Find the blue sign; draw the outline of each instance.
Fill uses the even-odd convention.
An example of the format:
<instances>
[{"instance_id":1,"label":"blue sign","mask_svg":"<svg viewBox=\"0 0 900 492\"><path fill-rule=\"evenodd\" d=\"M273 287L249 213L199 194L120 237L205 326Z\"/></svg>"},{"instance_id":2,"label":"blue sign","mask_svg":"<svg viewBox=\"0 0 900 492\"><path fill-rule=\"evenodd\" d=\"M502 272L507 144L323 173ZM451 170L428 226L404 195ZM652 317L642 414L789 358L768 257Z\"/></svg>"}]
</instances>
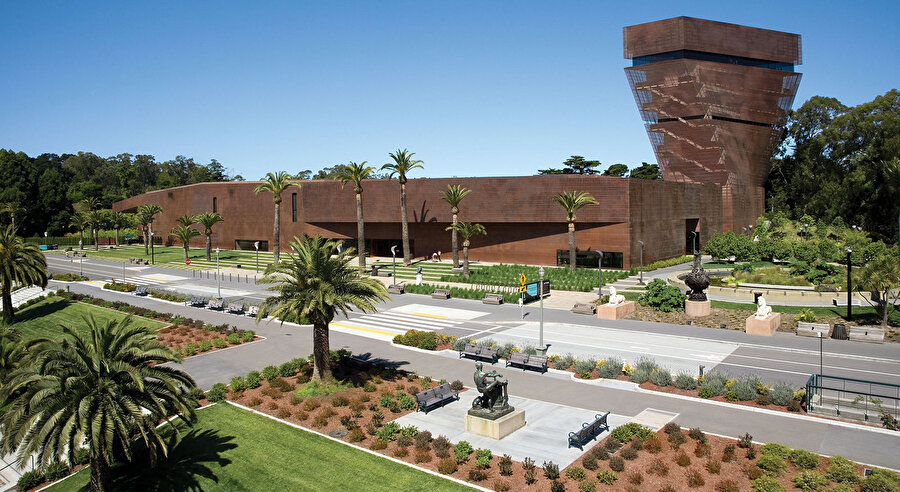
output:
<instances>
[{"instance_id":1,"label":"blue sign","mask_svg":"<svg viewBox=\"0 0 900 492\"><path fill-rule=\"evenodd\" d=\"M525 285L525 292L522 294L523 300L526 303L536 300L540 299L538 282L532 282ZM543 288L541 293L545 297L550 294L550 280L543 280Z\"/></svg>"}]
</instances>

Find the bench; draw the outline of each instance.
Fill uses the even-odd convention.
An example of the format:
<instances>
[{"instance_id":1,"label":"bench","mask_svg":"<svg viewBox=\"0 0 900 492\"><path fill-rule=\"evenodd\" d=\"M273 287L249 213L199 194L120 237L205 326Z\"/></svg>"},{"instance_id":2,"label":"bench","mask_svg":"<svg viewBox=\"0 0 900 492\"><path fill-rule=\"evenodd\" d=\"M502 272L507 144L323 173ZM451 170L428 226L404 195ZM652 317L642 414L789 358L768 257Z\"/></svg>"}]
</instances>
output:
<instances>
[{"instance_id":1,"label":"bench","mask_svg":"<svg viewBox=\"0 0 900 492\"><path fill-rule=\"evenodd\" d=\"M244 310L242 305L237 303L230 303L227 307L227 312L231 314L239 314L239 315L244 313Z\"/></svg>"},{"instance_id":2,"label":"bench","mask_svg":"<svg viewBox=\"0 0 900 492\"><path fill-rule=\"evenodd\" d=\"M511 352L506 361L506 366L519 366L523 368L523 370L531 368L538 370L542 373L547 372L548 357L539 355L532 355L519 352Z\"/></svg>"},{"instance_id":3,"label":"bench","mask_svg":"<svg viewBox=\"0 0 900 492\"><path fill-rule=\"evenodd\" d=\"M799 336L818 337L828 338L830 334L830 324L825 323L798 322L796 334Z\"/></svg>"},{"instance_id":4,"label":"bench","mask_svg":"<svg viewBox=\"0 0 900 492\"><path fill-rule=\"evenodd\" d=\"M462 358L466 357L478 360L485 360L494 363L498 360L498 350L495 348L470 344L466 344L465 348L460 353L459 357Z\"/></svg>"},{"instance_id":5,"label":"bench","mask_svg":"<svg viewBox=\"0 0 900 492\"><path fill-rule=\"evenodd\" d=\"M854 341L858 341L874 343L883 343L885 334L884 329L876 327L862 326L849 326L849 340Z\"/></svg>"},{"instance_id":6,"label":"bench","mask_svg":"<svg viewBox=\"0 0 900 492\"><path fill-rule=\"evenodd\" d=\"M587 314L592 315L596 314L596 305L591 303L576 303L573 307L571 311L577 314Z\"/></svg>"},{"instance_id":7,"label":"bench","mask_svg":"<svg viewBox=\"0 0 900 492\"><path fill-rule=\"evenodd\" d=\"M448 289L435 289L431 297L435 299L449 299L450 297L450 290Z\"/></svg>"},{"instance_id":8,"label":"bench","mask_svg":"<svg viewBox=\"0 0 900 492\"><path fill-rule=\"evenodd\" d=\"M387 293L392 294L400 295L405 293L405 289L403 285L401 284L393 284L387 287Z\"/></svg>"},{"instance_id":9,"label":"bench","mask_svg":"<svg viewBox=\"0 0 900 492\"><path fill-rule=\"evenodd\" d=\"M589 423L584 423L582 428L577 431L571 432L568 435L569 447L575 446L582 450L583 450L583 446L587 441L595 439L601 428L609 431L609 427L607 420L609 413L608 411L604 414L597 414L593 422Z\"/></svg>"},{"instance_id":10,"label":"bench","mask_svg":"<svg viewBox=\"0 0 900 492\"><path fill-rule=\"evenodd\" d=\"M846 299L842 299L834 298L832 300L832 304L835 306L845 306L846 304ZM851 305L856 306L861 306L862 304L861 300L855 299L851 299Z\"/></svg>"},{"instance_id":11,"label":"bench","mask_svg":"<svg viewBox=\"0 0 900 492\"><path fill-rule=\"evenodd\" d=\"M446 402L458 400L459 398L458 393L452 390L449 383L445 383L435 387L415 394L415 398L418 405L418 410L422 410L427 414L428 409L436 405L443 406Z\"/></svg>"},{"instance_id":12,"label":"bench","mask_svg":"<svg viewBox=\"0 0 900 492\"><path fill-rule=\"evenodd\" d=\"M212 299L214 300L210 300L207 304L207 308L213 310L223 310L224 306L224 301L219 299Z\"/></svg>"},{"instance_id":13,"label":"bench","mask_svg":"<svg viewBox=\"0 0 900 492\"><path fill-rule=\"evenodd\" d=\"M501 294L487 293L482 300L482 304L491 304L498 305L503 304L503 295Z\"/></svg>"},{"instance_id":14,"label":"bench","mask_svg":"<svg viewBox=\"0 0 900 492\"><path fill-rule=\"evenodd\" d=\"M149 294L145 286L138 286L134 292L134 295L139 296L146 296Z\"/></svg>"},{"instance_id":15,"label":"bench","mask_svg":"<svg viewBox=\"0 0 900 492\"><path fill-rule=\"evenodd\" d=\"M201 307L205 306L206 302L202 297L193 296L188 300L185 303L185 305L193 307Z\"/></svg>"},{"instance_id":16,"label":"bench","mask_svg":"<svg viewBox=\"0 0 900 492\"><path fill-rule=\"evenodd\" d=\"M251 317L256 317L258 314L258 306L252 305L251 304L247 310L246 314Z\"/></svg>"}]
</instances>

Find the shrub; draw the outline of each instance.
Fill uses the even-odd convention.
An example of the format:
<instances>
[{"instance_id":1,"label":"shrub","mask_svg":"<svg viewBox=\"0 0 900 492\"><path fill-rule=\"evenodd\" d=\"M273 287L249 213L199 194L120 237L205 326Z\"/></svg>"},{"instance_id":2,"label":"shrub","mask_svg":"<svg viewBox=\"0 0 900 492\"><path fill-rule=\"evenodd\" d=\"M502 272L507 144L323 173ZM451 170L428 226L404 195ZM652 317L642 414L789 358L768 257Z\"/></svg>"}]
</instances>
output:
<instances>
[{"instance_id":1,"label":"shrub","mask_svg":"<svg viewBox=\"0 0 900 492\"><path fill-rule=\"evenodd\" d=\"M708 472L712 474L719 474L721 470L721 463L718 461L710 459L707 462L705 466Z\"/></svg>"},{"instance_id":2,"label":"shrub","mask_svg":"<svg viewBox=\"0 0 900 492\"><path fill-rule=\"evenodd\" d=\"M592 456L598 460L605 461L609 459L609 454L605 446L597 446L591 452Z\"/></svg>"},{"instance_id":3,"label":"shrub","mask_svg":"<svg viewBox=\"0 0 900 492\"><path fill-rule=\"evenodd\" d=\"M212 342L209 340L202 340L200 343L199 348L200 352L205 352L209 351L212 347Z\"/></svg>"},{"instance_id":4,"label":"shrub","mask_svg":"<svg viewBox=\"0 0 900 492\"><path fill-rule=\"evenodd\" d=\"M407 393L401 392L397 392L397 400L399 407L403 410L412 410L416 408L417 404L415 399Z\"/></svg>"},{"instance_id":5,"label":"shrub","mask_svg":"<svg viewBox=\"0 0 900 492\"><path fill-rule=\"evenodd\" d=\"M222 337L217 337L212 340L212 343L215 348L220 349L225 348L227 344L226 343L225 339L221 338Z\"/></svg>"},{"instance_id":6,"label":"shrub","mask_svg":"<svg viewBox=\"0 0 900 492\"><path fill-rule=\"evenodd\" d=\"M565 486L563 483L556 480L552 480L550 484L550 492L565 492Z\"/></svg>"},{"instance_id":7,"label":"shrub","mask_svg":"<svg viewBox=\"0 0 900 492\"><path fill-rule=\"evenodd\" d=\"M610 437L606 439L604 445L607 451L615 451L622 447L622 443L614 437Z\"/></svg>"},{"instance_id":8,"label":"shrub","mask_svg":"<svg viewBox=\"0 0 900 492\"><path fill-rule=\"evenodd\" d=\"M400 429L399 425L395 422L388 422L376 433L376 437L380 440L387 442L396 440L398 433L399 435Z\"/></svg>"},{"instance_id":9,"label":"shrub","mask_svg":"<svg viewBox=\"0 0 900 492\"><path fill-rule=\"evenodd\" d=\"M463 383L459 380L455 380L450 384L450 388L454 391L461 391L464 387Z\"/></svg>"},{"instance_id":10,"label":"shrub","mask_svg":"<svg viewBox=\"0 0 900 492\"><path fill-rule=\"evenodd\" d=\"M739 486L735 481L728 479L729 480L724 480L717 483L715 487L716 492L739 492L740 490Z\"/></svg>"},{"instance_id":11,"label":"shrub","mask_svg":"<svg viewBox=\"0 0 900 492\"><path fill-rule=\"evenodd\" d=\"M658 368L650 373L650 380L656 385L660 387L666 387L672 384L672 377L670 372L666 369Z\"/></svg>"},{"instance_id":12,"label":"shrub","mask_svg":"<svg viewBox=\"0 0 900 492\"><path fill-rule=\"evenodd\" d=\"M451 446L450 441L444 436L442 435L432 441L432 447L435 451L435 455L441 458L447 458L449 455L449 450Z\"/></svg>"},{"instance_id":13,"label":"shrub","mask_svg":"<svg viewBox=\"0 0 900 492\"><path fill-rule=\"evenodd\" d=\"M459 441L454 447L454 453L457 463L460 464L465 463L468 459L469 456L474 450L471 445L471 444L466 441Z\"/></svg>"},{"instance_id":14,"label":"shrub","mask_svg":"<svg viewBox=\"0 0 900 492\"><path fill-rule=\"evenodd\" d=\"M650 371L643 368L637 367L639 368L635 368L631 375L631 381L637 384L642 384L650 379Z\"/></svg>"},{"instance_id":15,"label":"shrub","mask_svg":"<svg viewBox=\"0 0 900 492\"><path fill-rule=\"evenodd\" d=\"M348 433L347 437L349 442L355 443L363 441L365 438L365 434L358 426L351 429Z\"/></svg>"},{"instance_id":16,"label":"shrub","mask_svg":"<svg viewBox=\"0 0 900 492\"><path fill-rule=\"evenodd\" d=\"M18 490L23 491L34 488L46 481L46 478L40 470L32 470L21 475L16 484Z\"/></svg>"},{"instance_id":17,"label":"shrub","mask_svg":"<svg viewBox=\"0 0 900 492\"><path fill-rule=\"evenodd\" d=\"M807 470L817 468L821 457L817 454L803 449L794 449L789 454L788 458L796 467Z\"/></svg>"},{"instance_id":18,"label":"shrub","mask_svg":"<svg viewBox=\"0 0 900 492\"><path fill-rule=\"evenodd\" d=\"M783 474L786 466L784 459L775 455L770 454L761 456L756 462L756 466L766 474L772 477L777 477Z\"/></svg>"},{"instance_id":19,"label":"shrub","mask_svg":"<svg viewBox=\"0 0 900 492\"><path fill-rule=\"evenodd\" d=\"M836 482L843 483L857 483L859 480L859 475L857 474L855 464L851 461L841 456L834 456L829 461L826 473L827 478Z\"/></svg>"},{"instance_id":20,"label":"shrub","mask_svg":"<svg viewBox=\"0 0 900 492\"><path fill-rule=\"evenodd\" d=\"M756 398L756 403L762 406L767 406L773 403L771 398L767 395L759 394Z\"/></svg>"},{"instance_id":21,"label":"shrub","mask_svg":"<svg viewBox=\"0 0 900 492\"><path fill-rule=\"evenodd\" d=\"M628 476L628 480L631 484L635 485L639 485L643 483L644 478L640 471L636 471L631 473Z\"/></svg>"},{"instance_id":22,"label":"shrub","mask_svg":"<svg viewBox=\"0 0 900 492\"><path fill-rule=\"evenodd\" d=\"M656 435L652 435L645 440L643 444L643 449L652 454L658 454L662 449L662 445L660 440Z\"/></svg>"},{"instance_id":23,"label":"shrub","mask_svg":"<svg viewBox=\"0 0 900 492\"><path fill-rule=\"evenodd\" d=\"M551 461L549 462L544 462L542 466L544 473L545 477L551 480L556 480L560 475L559 467Z\"/></svg>"},{"instance_id":24,"label":"shrub","mask_svg":"<svg viewBox=\"0 0 900 492\"><path fill-rule=\"evenodd\" d=\"M793 397L794 391L792 387L786 383L782 382L777 382L772 388L769 393L769 394L774 404L782 406L787 406Z\"/></svg>"},{"instance_id":25,"label":"shrub","mask_svg":"<svg viewBox=\"0 0 900 492\"><path fill-rule=\"evenodd\" d=\"M686 467L691 464L691 460L689 456L682 451L676 456L675 463L682 467Z\"/></svg>"},{"instance_id":26,"label":"shrub","mask_svg":"<svg viewBox=\"0 0 900 492\"><path fill-rule=\"evenodd\" d=\"M669 469L667 465L660 459L655 459L650 465L648 469L648 473L657 475L662 477L667 476Z\"/></svg>"},{"instance_id":27,"label":"shrub","mask_svg":"<svg viewBox=\"0 0 900 492\"><path fill-rule=\"evenodd\" d=\"M183 352L186 357L194 356L197 352L197 346L193 343L187 343L183 349Z\"/></svg>"},{"instance_id":28,"label":"shrub","mask_svg":"<svg viewBox=\"0 0 900 492\"><path fill-rule=\"evenodd\" d=\"M757 388L760 382L759 378L752 376L744 376L739 379L732 389L741 401L749 401L755 399L757 392Z\"/></svg>"},{"instance_id":29,"label":"shrub","mask_svg":"<svg viewBox=\"0 0 900 492\"><path fill-rule=\"evenodd\" d=\"M225 384L221 383L215 383L211 388L206 394L206 399L211 402L218 402L224 400L224 397L227 391Z\"/></svg>"},{"instance_id":30,"label":"shrub","mask_svg":"<svg viewBox=\"0 0 900 492\"><path fill-rule=\"evenodd\" d=\"M262 372L262 377L270 382L279 376L279 372L277 367L273 365L265 367Z\"/></svg>"},{"instance_id":31,"label":"shrub","mask_svg":"<svg viewBox=\"0 0 900 492\"><path fill-rule=\"evenodd\" d=\"M710 448L708 444L702 442L698 442L695 448L694 455L699 458L709 456L711 453Z\"/></svg>"},{"instance_id":32,"label":"shrub","mask_svg":"<svg viewBox=\"0 0 900 492\"><path fill-rule=\"evenodd\" d=\"M618 477L615 471L606 470L597 474L598 483L606 485L611 485L615 483Z\"/></svg>"},{"instance_id":33,"label":"shrub","mask_svg":"<svg viewBox=\"0 0 900 492\"><path fill-rule=\"evenodd\" d=\"M688 436L693 439L701 443L706 443L707 439L705 435L700 428L694 427L696 428L690 428L688 432Z\"/></svg>"},{"instance_id":34,"label":"shrub","mask_svg":"<svg viewBox=\"0 0 900 492\"><path fill-rule=\"evenodd\" d=\"M763 476L753 480L752 485L753 492L784 492L785 490L783 486L774 478L767 476Z\"/></svg>"},{"instance_id":35,"label":"shrub","mask_svg":"<svg viewBox=\"0 0 900 492\"><path fill-rule=\"evenodd\" d=\"M683 432L679 431L668 435L668 440L670 444L673 448L678 448L682 444L686 443L686 438Z\"/></svg>"},{"instance_id":36,"label":"shrub","mask_svg":"<svg viewBox=\"0 0 900 492\"><path fill-rule=\"evenodd\" d=\"M638 451L632 447L627 447L618 454L624 459L627 460L632 460L636 459L638 455Z\"/></svg>"},{"instance_id":37,"label":"shrub","mask_svg":"<svg viewBox=\"0 0 900 492\"><path fill-rule=\"evenodd\" d=\"M246 387L246 381L243 377L237 376L233 377L229 385L232 391L236 392L243 391Z\"/></svg>"},{"instance_id":38,"label":"shrub","mask_svg":"<svg viewBox=\"0 0 900 492\"><path fill-rule=\"evenodd\" d=\"M85 464L88 463L90 455L88 448L84 447L79 447L75 449L73 455L74 463L77 465Z\"/></svg>"},{"instance_id":39,"label":"shrub","mask_svg":"<svg viewBox=\"0 0 900 492\"><path fill-rule=\"evenodd\" d=\"M255 332L252 330L246 330L241 336L241 341L245 343L253 341L253 340L255 336Z\"/></svg>"},{"instance_id":40,"label":"shrub","mask_svg":"<svg viewBox=\"0 0 900 492\"><path fill-rule=\"evenodd\" d=\"M624 459L620 456L612 456L609 461L610 469L616 472L622 472L625 468L625 464Z\"/></svg>"},{"instance_id":41,"label":"shrub","mask_svg":"<svg viewBox=\"0 0 900 492\"><path fill-rule=\"evenodd\" d=\"M258 406L262 403L261 399L257 397L253 397L248 404L250 407L254 407Z\"/></svg>"},{"instance_id":42,"label":"shrub","mask_svg":"<svg viewBox=\"0 0 900 492\"><path fill-rule=\"evenodd\" d=\"M429 462L433 459L429 449L417 449L414 459L415 463L424 463Z\"/></svg>"},{"instance_id":43,"label":"shrub","mask_svg":"<svg viewBox=\"0 0 900 492\"><path fill-rule=\"evenodd\" d=\"M597 483L593 480L587 480L589 481L584 481L579 484L579 492L597 492Z\"/></svg>"},{"instance_id":44,"label":"shrub","mask_svg":"<svg viewBox=\"0 0 900 492\"><path fill-rule=\"evenodd\" d=\"M635 422L630 422L616 428L611 432L610 436L620 442L629 442L634 436L642 440L648 438L653 434L652 430Z\"/></svg>"},{"instance_id":45,"label":"shrub","mask_svg":"<svg viewBox=\"0 0 900 492\"><path fill-rule=\"evenodd\" d=\"M669 285L661 279L655 279L647 285L645 293L640 295L639 301L642 306L648 306L656 310L666 312L679 311L683 311L686 295L676 287Z\"/></svg>"},{"instance_id":46,"label":"shrub","mask_svg":"<svg viewBox=\"0 0 900 492\"><path fill-rule=\"evenodd\" d=\"M394 337L393 342L397 344L416 347L421 349L430 350L435 350L438 344L437 335L435 332L429 331L422 331L413 329L408 331L405 333Z\"/></svg>"},{"instance_id":47,"label":"shrub","mask_svg":"<svg viewBox=\"0 0 900 492\"><path fill-rule=\"evenodd\" d=\"M676 388L683 390L692 390L696 389L697 385L696 379L692 376L688 374L684 373L680 373L676 376L674 384L675 384Z\"/></svg>"},{"instance_id":48,"label":"shrub","mask_svg":"<svg viewBox=\"0 0 900 492\"><path fill-rule=\"evenodd\" d=\"M454 473L458 470L458 466L456 460L447 458L440 461L438 465L438 471L443 474L448 475Z\"/></svg>"},{"instance_id":49,"label":"shrub","mask_svg":"<svg viewBox=\"0 0 900 492\"><path fill-rule=\"evenodd\" d=\"M48 465L45 470L45 476L47 481L53 481L58 480L64 478L69 475L70 471L68 464L61 461L57 461Z\"/></svg>"},{"instance_id":50,"label":"shrub","mask_svg":"<svg viewBox=\"0 0 900 492\"><path fill-rule=\"evenodd\" d=\"M594 471L598 469L598 465L597 458L592 455L594 454L588 453L582 460L582 465L586 470Z\"/></svg>"},{"instance_id":51,"label":"shrub","mask_svg":"<svg viewBox=\"0 0 900 492\"><path fill-rule=\"evenodd\" d=\"M415 447L418 449L430 449L432 440L432 436L431 432L426 430L418 432L415 437Z\"/></svg>"},{"instance_id":52,"label":"shrub","mask_svg":"<svg viewBox=\"0 0 900 492\"><path fill-rule=\"evenodd\" d=\"M724 393L729 385L728 384L729 379L727 375L720 371L711 371L704 376L703 379L702 386L706 386L713 390L716 394L716 395Z\"/></svg>"},{"instance_id":53,"label":"shrub","mask_svg":"<svg viewBox=\"0 0 900 492\"><path fill-rule=\"evenodd\" d=\"M332 399L331 403L332 407L339 407L348 406L349 402L349 400L345 397L341 396L337 396Z\"/></svg>"},{"instance_id":54,"label":"shrub","mask_svg":"<svg viewBox=\"0 0 900 492\"><path fill-rule=\"evenodd\" d=\"M575 363L575 356L571 353L567 353L564 355L559 357L554 363L554 368L561 370L566 370L572 367Z\"/></svg>"},{"instance_id":55,"label":"shrub","mask_svg":"<svg viewBox=\"0 0 900 492\"><path fill-rule=\"evenodd\" d=\"M801 402L797 400L792 399L788 404L787 406L787 410L791 412L800 412L801 410Z\"/></svg>"},{"instance_id":56,"label":"shrub","mask_svg":"<svg viewBox=\"0 0 900 492\"><path fill-rule=\"evenodd\" d=\"M387 448L388 444L388 443L379 439L375 439L370 446L371 451L372 450L382 450Z\"/></svg>"},{"instance_id":57,"label":"shrub","mask_svg":"<svg viewBox=\"0 0 900 492\"><path fill-rule=\"evenodd\" d=\"M630 444L630 448L631 448L637 451L643 449L643 440L638 438L633 438Z\"/></svg>"},{"instance_id":58,"label":"shrub","mask_svg":"<svg viewBox=\"0 0 900 492\"><path fill-rule=\"evenodd\" d=\"M698 396L702 398L711 398L719 395L711 386L704 385L699 388L698 392Z\"/></svg>"},{"instance_id":59,"label":"shrub","mask_svg":"<svg viewBox=\"0 0 900 492\"><path fill-rule=\"evenodd\" d=\"M230 345L236 345L241 343L240 340L240 336L236 333L232 333L227 336L227 340Z\"/></svg>"},{"instance_id":60,"label":"shrub","mask_svg":"<svg viewBox=\"0 0 900 492\"><path fill-rule=\"evenodd\" d=\"M473 468L469 470L467 478L470 481L475 482L479 482L487 479L487 473L481 469L477 468Z\"/></svg>"},{"instance_id":61,"label":"shrub","mask_svg":"<svg viewBox=\"0 0 900 492\"><path fill-rule=\"evenodd\" d=\"M740 438L737 443L738 448L750 448L752 445L752 437L749 433L745 433L745 435Z\"/></svg>"},{"instance_id":62,"label":"shrub","mask_svg":"<svg viewBox=\"0 0 900 492\"><path fill-rule=\"evenodd\" d=\"M873 473L879 470L872 470L874 472L860 482L860 490L863 492L897 492L900 488L895 480L892 480L888 475L879 473Z\"/></svg>"},{"instance_id":63,"label":"shrub","mask_svg":"<svg viewBox=\"0 0 900 492\"><path fill-rule=\"evenodd\" d=\"M504 454L498 461L498 466L501 476L511 476L513 472L512 465L512 459L510 455Z\"/></svg>"},{"instance_id":64,"label":"shrub","mask_svg":"<svg viewBox=\"0 0 900 492\"><path fill-rule=\"evenodd\" d=\"M607 358L604 364L597 368L597 373L600 378L613 379L617 378L622 373L624 362L620 359L615 357Z\"/></svg>"},{"instance_id":65,"label":"shrub","mask_svg":"<svg viewBox=\"0 0 900 492\"><path fill-rule=\"evenodd\" d=\"M670 422L664 425L663 429L664 433L668 435L673 433L680 432L681 432L681 429L679 425L674 422Z\"/></svg>"},{"instance_id":66,"label":"shrub","mask_svg":"<svg viewBox=\"0 0 900 492\"><path fill-rule=\"evenodd\" d=\"M776 456L782 458L788 458L791 454L791 448L777 443L766 443L760 447L760 453L764 456L771 455Z\"/></svg>"},{"instance_id":67,"label":"shrub","mask_svg":"<svg viewBox=\"0 0 900 492\"><path fill-rule=\"evenodd\" d=\"M689 487L694 488L705 486L705 482L702 476L698 471L694 470L689 470L686 474L687 483Z\"/></svg>"},{"instance_id":68,"label":"shrub","mask_svg":"<svg viewBox=\"0 0 900 492\"><path fill-rule=\"evenodd\" d=\"M817 472L808 470L800 473L792 479L792 483L799 489L805 491L817 490L827 485L828 481L823 475Z\"/></svg>"},{"instance_id":69,"label":"shrub","mask_svg":"<svg viewBox=\"0 0 900 492\"><path fill-rule=\"evenodd\" d=\"M405 447L399 447L394 450L393 454L395 457L402 458L406 457L409 453L409 450Z\"/></svg>"},{"instance_id":70,"label":"shrub","mask_svg":"<svg viewBox=\"0 0 900 492\"><path fill-rule=\"evenodd\" d=\"M575 466L571 466L565 470L565 474L567 478L578 481L582 481L586 478L586 474L585 470L579 467Z\"/></svg>"}]
</instances>

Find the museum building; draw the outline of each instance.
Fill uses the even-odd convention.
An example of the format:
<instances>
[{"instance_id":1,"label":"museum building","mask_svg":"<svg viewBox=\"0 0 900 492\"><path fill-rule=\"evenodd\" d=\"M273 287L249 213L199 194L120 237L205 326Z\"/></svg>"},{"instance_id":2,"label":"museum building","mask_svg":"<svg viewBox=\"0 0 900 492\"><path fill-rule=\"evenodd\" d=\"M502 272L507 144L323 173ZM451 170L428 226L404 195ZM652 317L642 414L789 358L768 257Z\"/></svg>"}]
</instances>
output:
<instances>
[{"instance_id":1,"label":"museum building","mask_svg":"<svg viewBox=\"0 0 900 492\"><path fill-rule=\"evenodd\" d=\"M583 207L577 214L575 238L580 264L597 266L598 251L603 251L604 267L625 268L638 265L642 241L644 263L689 253L693 240L703 244L712 233L732 230L739 233L764 212L764 187L772 155L779 146L801 76L793 70L800 61L800 35L686 17L678 17L624 28L624 55L633 65L624 69L663 175L662 181L585 175L561 175L412 179L406 184L410 245L414 257L430 257L433 252L450 250L450 207L440 197L448 185L461 185L473 191L460 203L459 220L483 224L488 234L471 238L470 259L511 263L552 264L568 262L566 211L551 199L557 194L575 190L591 194L600 205ZM250 250L258 240L263 250L271 250L274 210L271 193L253 193L259 181L203 183L149 192L113 204L114 211L131 211L144 204L158 204L163 210L152 227L166 238L179 216L215 211L226 219L213 229L213 247ZM285 250L291 238L305 233L346 240L356 246L356 202L352 184L344 187L334 180L304 180L284 193L281 208L281 250ZM390 247L401 243L399 184L396 180L369 180L362 183L367 254L390 257ZM194 246L200 247L205 238L198 237Z\"/></svg>"}]
</instances>

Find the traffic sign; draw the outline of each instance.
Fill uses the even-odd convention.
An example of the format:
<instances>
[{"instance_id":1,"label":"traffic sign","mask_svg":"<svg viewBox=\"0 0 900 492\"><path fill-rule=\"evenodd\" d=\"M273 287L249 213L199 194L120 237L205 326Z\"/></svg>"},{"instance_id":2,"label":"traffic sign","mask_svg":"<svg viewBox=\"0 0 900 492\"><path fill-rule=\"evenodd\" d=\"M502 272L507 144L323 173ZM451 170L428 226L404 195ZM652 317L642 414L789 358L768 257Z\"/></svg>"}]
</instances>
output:
<instances>
[{"instance_id":1,"label":"traffic sign","mask_svg":"<svg viewBox=\"0 0 900 492\"><path fill-rule=\"evenodd\" d=\"M520 286L519 291L521 293L525 293L526 291L526 287L523 285L524 286Z\"/></svg>"},{"instance_id":2,"label":"traffic sign","mask_svg":"<svg viewBox=\"0 0 900 492\"><path fill-rule=\"evenodd\" d=\"M185 262L186 265L190 265L191 264L191 260L190 259L186 259Z\"/></svg>"},{"instance_id":3,"label":"traffic sign","mask_svg":"<svg viewBox=\"0 0 900 492\"><path fill-rule=\"evenodd\" d=\"M519 280L519 282L522 286L523 285L525 284L527 279L524 273L520 275Z\"/></svg>"}]
</instances>

